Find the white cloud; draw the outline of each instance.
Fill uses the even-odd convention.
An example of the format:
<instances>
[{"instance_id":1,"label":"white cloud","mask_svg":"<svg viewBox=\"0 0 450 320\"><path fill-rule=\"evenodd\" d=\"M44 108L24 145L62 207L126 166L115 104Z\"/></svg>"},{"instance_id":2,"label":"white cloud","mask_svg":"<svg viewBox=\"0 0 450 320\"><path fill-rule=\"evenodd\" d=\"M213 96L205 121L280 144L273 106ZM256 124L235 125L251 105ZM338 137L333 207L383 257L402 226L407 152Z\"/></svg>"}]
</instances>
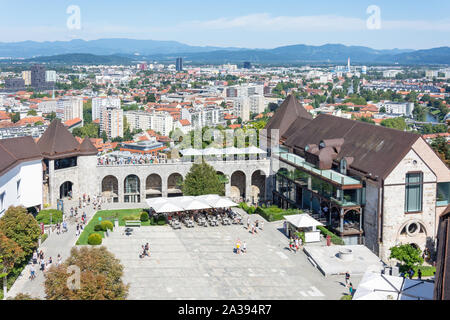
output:
<instances>
[{"instance_id":1,"label":"white cloud","mask_svg":"<svg viewBox=\"0 0 450 320\"><path fill-rule=\"evenodd\" d=\"M363 31L367 30L367 21L368 17L360 18L348 17L333 15L301 16L273 16L267 13L258 13L248 15L230 18L223 17L216 19L204 21L192 21L181 24L185 27L196 29L200 28L214 30L241 29L256 31L281 31L290 32L307 31L311 32L318 31ZM445 32L450 31L450 20L431 21L427 20L384 20L381 15L381 30L396 30L437 31L441 31Z\"/></svg>"}]
</instances>

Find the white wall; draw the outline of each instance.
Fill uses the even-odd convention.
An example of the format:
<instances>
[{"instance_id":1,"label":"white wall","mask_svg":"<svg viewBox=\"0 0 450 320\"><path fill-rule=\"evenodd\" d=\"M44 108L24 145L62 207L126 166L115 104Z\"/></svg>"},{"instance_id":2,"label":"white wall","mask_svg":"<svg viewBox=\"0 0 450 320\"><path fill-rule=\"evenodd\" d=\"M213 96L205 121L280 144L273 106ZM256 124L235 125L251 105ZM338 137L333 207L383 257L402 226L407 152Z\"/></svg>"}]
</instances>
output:
<instances>
[{"instance_id":1,"label":"white wall","mask_svg":"<svg viewBox=\"0 0 450 320\"><path fill-rule=\"evenodd\" d=\"M38 160L25 162L18 165L0 177L0 195L4 193L3 207L0 210L0 217L11 206L23 206L27 208L35 206L42 206L42 195L43 197L42 186L43 179L42 172L42 162ZM17 190L17 182L21 180L19 190Z\"/></svg>"}]
</instances>

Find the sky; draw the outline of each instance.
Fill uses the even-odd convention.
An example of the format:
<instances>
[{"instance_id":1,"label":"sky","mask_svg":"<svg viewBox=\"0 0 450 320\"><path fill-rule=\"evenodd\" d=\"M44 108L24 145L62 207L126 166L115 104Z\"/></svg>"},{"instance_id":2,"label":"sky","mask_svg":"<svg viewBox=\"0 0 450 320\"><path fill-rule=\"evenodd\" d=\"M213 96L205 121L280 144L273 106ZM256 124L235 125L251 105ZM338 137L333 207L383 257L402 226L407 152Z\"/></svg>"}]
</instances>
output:
<instances>
[{"instance_id":1,"label":"sky","mask_svg":"<svg viewBox=\"0 0 450 320\"><path fill-rule=\"evenodd\" d=\"M68 41L74 39L92 40L106 38L122 38L156 40L174 40L191 45L204 46L259 48L272 48L280 46L297 44L320 45L331 43L366 46L376 49L425 49L450 45L450 1L446 0L338 0L278 0L220 0L121 0L41 0L37 1L9 0L0 0L0 42L37 41Z\"/></svg>"}]
</instances>

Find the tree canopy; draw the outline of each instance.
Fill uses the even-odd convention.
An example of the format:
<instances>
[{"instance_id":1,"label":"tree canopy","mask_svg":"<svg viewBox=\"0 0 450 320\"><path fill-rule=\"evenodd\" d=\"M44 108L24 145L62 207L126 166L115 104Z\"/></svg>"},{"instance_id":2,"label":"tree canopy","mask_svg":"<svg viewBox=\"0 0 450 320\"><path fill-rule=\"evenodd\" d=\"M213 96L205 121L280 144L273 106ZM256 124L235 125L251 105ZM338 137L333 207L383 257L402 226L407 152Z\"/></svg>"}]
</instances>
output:
<instances>
[{"instance_id":1,"label":"tree canopy","mask_svg":"<svg viewBox=\"0 0 450 320\"><path fill-rule=\"evenodd\" d=\"M393 247L389 250L391 251L390 259L394 259L398 260L403 263L407 268L412 267L419 264L420 266L423 262L423 258L421 256L422 253L420 249L416 248L410 244L404 244L406 245L395 246L397 247Z\"/></svg>"},{"instance_id":2,"label":"tree canopy","mask_svg":"<svg viewBox=\"0 0 450 320\"><path fill-rule=\"evenodd\" d=\"M212 194L218 194L223 196L225 192L224 184L214 168L203 161L201 164L194 164L191 169L187 175L182 185L183 194L187 196L196 196Z\"/></svg>"},{"instance_id":3,"label":"tree canopy","mask_svg":"<svg viewBox=\"0 0 450 320\"><path fill-rule=\"evenodd\" d=\"M8 238L17 243L23 251L25 256L31 254L37 245L38 239L41 233L41 230L38 223L34 217L26 211L26 209L22 207L10 207L5 213L0 220L0 231Z\"/></svg>"},{"instance_id":4,"label":"tree canopy","mask_svg":"<svg viewBox=\"0 0 450 320\"><path fill-rule=\"evenodd\" d=\"M129 286L124 284L122 280L123 272L123 267L118 259L104 247L96 248L91 248L83 247L79 249L72 248L70 257L58 267L53 266L45 275L45 287L46 299L51 300L125 300L128 294ZM69 266L77 266L80 270L80 288L72 290L66 283L71 280L73 275L67 272Z\"/></svg>"}]
</instances>

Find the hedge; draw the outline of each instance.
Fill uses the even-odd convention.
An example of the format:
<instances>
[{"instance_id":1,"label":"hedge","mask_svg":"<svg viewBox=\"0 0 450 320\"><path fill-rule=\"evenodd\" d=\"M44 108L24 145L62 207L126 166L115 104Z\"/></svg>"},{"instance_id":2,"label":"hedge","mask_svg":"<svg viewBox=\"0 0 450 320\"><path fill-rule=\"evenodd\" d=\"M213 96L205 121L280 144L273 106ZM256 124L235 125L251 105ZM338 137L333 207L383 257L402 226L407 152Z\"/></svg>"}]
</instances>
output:
<instances>
[{"instance_id":1,"label":"hedge","mask_svg":"<svg viewBox=\"0 0 450 320\"><path fill-rule=\"evenodd\" d=\"M49 225L50 223L50 212L52 215L51 221L53 225L54 224L61 223L63 220L63 215L62 211L53 209L50 209L46 210L41 210L36 217L36 220L40 223L44 223L44 225Z\"/></svg>"},{"instance_id":2,"label":"hedge","mask_svg":"<svg viewBox=\"0 0 450 320\"><path fill-rule=\"evenodd\" d=\"M319 229L324 236L326 236L330 235L331 237L331 242L336 245L345 245L345 243L341 238L330 231L324 227L322 226L318 226L317 228Z\"/></svg>"},{"instance_id":3,"label":"hedge","mask_svg":"<svg viewBox=\"0 0 450 320\"><path fill-rule=\"evenodd\" d=\"M147 212L142 212L140 216L140 220L141 222L145 222L149 221L149 216Z\"/></svg>"},{"instance_id":4,"label":"hedge","mask_svg":"<svg viewBox=\"0 0 450 320\"><path fill-rule=\"evenodd\" d=\"M102 221L100 225L102 229L102 231L113 230L114 226L112 222L107 220L103 221Z\"/></svg>"},{"instance_id":5,"label":"hedge","mask_svg":"<svg viewBox=\"0 0 450 320\"><path fill-rule=\"evenodd\" d=\"M92 233L94 234L89 235L88 240L88 244L91 245L98 245L102 244L102 237L101 235L97 233Z\"/></svg>"}]
</instances>

